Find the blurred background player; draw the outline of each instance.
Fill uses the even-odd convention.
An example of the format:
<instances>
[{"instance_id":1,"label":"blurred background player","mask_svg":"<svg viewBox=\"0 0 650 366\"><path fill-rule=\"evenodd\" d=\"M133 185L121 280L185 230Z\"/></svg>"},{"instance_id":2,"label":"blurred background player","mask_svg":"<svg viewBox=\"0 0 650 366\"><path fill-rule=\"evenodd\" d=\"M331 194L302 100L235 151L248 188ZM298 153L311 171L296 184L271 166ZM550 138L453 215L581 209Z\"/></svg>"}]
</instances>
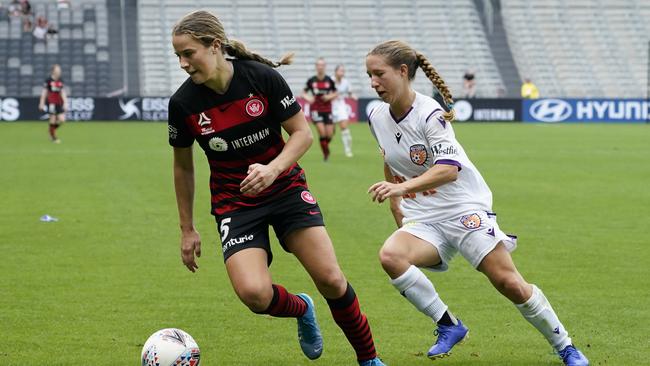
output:
<instances>
[{"instance_id":1,"label":"blurred background player","mask_svg":"<svg viewBox=\"0 0 650 366\"><path fill-rule=\"evenodd\" d=\"M369 117L371 129L384 155L384 172L386 180L372 185L368 190L374 202L390 199L392 213L399 228L386 240L380 251L380 261L395 288L420 311L437 322L437 342L428 350L428 357L433 359L448 356L454 346L466 338L469 329L450 312L430 281L418 267L426 268L434 271L445 271L452 257L458 252L474 267L485 275L499 292L513 302L522 315L539 331L556 350L566 365L577 366L588 365L588 361L582 353L573 346L572 341L547 299L539 288L526 282L516 268L509 252L516 248L516 240L501 232L492 209L492 193L481 175L456 139L451 123L454 117L452 96L447 86L425 56L401 41L389 41L378 45L367 54L366 65L372 87L384 102L372 110ZM444 105L413 90L411 83L419 66L444 97Z\"/></svg>"},{"instance_id":2,"label":"blurred background player","mask_svg":"<svg viewBox=\"0 0 650 366\"><path fill-rule=\"evenodd\" d=\"M346 96L356 100L357 98L352 91L351 85L349 81L345 76L345 70L344 65L340 64L335 67L335 86L338 94L332 103L332 114L334 123L339 125L341 130L341 137L344 148L344 152L347 157L352 157L352 137L348 125L350 122L350 114L351 110L345 101Z\"/></svg>"},{"instance_id":3,"label":"blurred background player","mask_svg":"<svg viewBox=\"0 0 650 366\"><path fill-rule=\"evenodd\" d=\"M58 64L54 64L52 67L50 76L45 80L39 102L39 110L49 113L49 134L53 143L60 143L60 140L57 138L56 131L65 121L65 115L67 108L67 97L64 88L64 84L61 78L61 69Z\"/></svg>"},{"instance_id":4,"label":"blurred background player","mask_svg":"<svg viewBox=\"0 0 650 366\"><path fill-rule=\"evenodd\" d=\"M336 89L335 83L326 73L326 63L323 58L319 58L315 63L316 74L308 79L304 88L302 97L310 103L311 118L313 123L316 125L319 136L319 140L325 162L328 160L330 153L329 145L334 133L334 127L332 117L332 102L338 95Z\"/></svg>"},{"instance_id":5,"label":"blurred background player","mask_svg":"<svg viewBox=\"0 0 650 366\"><path fill-rule=\"evenodd\" d=\"M212 199L212 213L216 218L221 236L222 248L226 269L233 288L242 302L254 313L297 319L299 340L303 353L310 359L319 358L323 351L323 342L315 314L314 302L307 294L293 295L282 286L272 282L269 266L272 260L268 226L272 226L282 247L296 256L328 303L335 321L345 334L356 353L359 364L365 366L384 366L377 356L371 331L365 315L361 312L356 294L341 271L318 204L308 189L304 171L296 161L307 151L313 140L311 129L286 82L273 68L292 62L289 55L276 63L251 52L240 42L228 39L220 20L206 11L196 11L185 16L175 25L172 34L172 43L181 68L190 75L169 100L169 142L174 151L174 180L181 232L181 254L184 265L193 273L198 267L194 256L200 256L200 237L193 224L194 174L192 145L196 140L205 152L211 169L210 184ZM286 143L282 136L282 128L290 135Z\"/></svg>"},{"instance_id":6,"label":"blurred background player","mask_svg":"<svg viewBox=\"0 0 650 366\"><path fill-rule=\"evenodd\" d=\"M472 98L476 97L476 84L475 73L473 69L467 69L463 76L463 93L464 98Z\"/></svg>"}]
</instances>

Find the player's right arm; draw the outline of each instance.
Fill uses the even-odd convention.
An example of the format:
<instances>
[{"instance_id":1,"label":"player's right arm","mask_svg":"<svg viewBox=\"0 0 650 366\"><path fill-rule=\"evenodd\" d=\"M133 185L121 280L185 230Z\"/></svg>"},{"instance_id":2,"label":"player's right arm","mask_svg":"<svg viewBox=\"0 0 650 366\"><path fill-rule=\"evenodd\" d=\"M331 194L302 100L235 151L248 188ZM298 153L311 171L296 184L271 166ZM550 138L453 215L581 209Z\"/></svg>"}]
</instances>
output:
<instances>
[{"instance_id":1,"label":"player's right arm","mask_svg":"<svg viewBox=\"0 0 650 366\"><path fill-rule=\"evenodd\" d=\"M193 206L195 185L192 146L188 147L174 147L173 169L174 181L181 233L181 253L182 261L190 271L194 272L198 267L195 260L195 255L200 258L201 252L201 243L199 234L196 230L193 223Z\"/></svg>"},{"instance_id":2,"label":"player's right arm","mask_svg":"<svg viewBox=\"0 0 650 366\"><path fill-rule=\"evenodd\" d=\"M390 206L391 212L398 227L402 227L402 221L404 217L401 211L400 207L401 197L397 196L398 197L390 197ZM394 178L391 171L389 166L384 162L384 175L387 182L395 183Z\"/></svg>"},{"instance_id":3,"label":"player's right arm","mask_svg":"<svg viewBox=\"0 0 650 366\"><path fill-rule=\"evenodd\" d=\"M38 107L40 111L44 111L45 109L45 101L48 92L46 88L44 87L41 93L39 101L39 107Z\"/></svg>"}]
</instances>

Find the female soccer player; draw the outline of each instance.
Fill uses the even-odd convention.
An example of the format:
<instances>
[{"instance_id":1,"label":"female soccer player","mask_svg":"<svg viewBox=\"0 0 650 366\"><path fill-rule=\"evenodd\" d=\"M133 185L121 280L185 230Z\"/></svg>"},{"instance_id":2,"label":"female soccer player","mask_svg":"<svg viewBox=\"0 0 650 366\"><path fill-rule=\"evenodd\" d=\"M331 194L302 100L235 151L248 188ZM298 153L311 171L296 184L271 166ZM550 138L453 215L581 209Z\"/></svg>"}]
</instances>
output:
<instances>
[{"instance_id":1,"label":"female soccer player","mask_svg":"<svg viewBox=\"0 0 650 366\"><path fill-rule=\"evenodd\" d=\"M46 111L49 115L49 134L52 142L56 143L60 143L60 141L56 135L56 131L65 121L65 113L67 109L67 97L64 89L64 85L61 76L61 68L57 63L52 66L50 77L45 80L39 102L39 110ZM47 108L45 103L47 100Z\"/></svg>"},{"instance_id":2,"label":"female soccer player","mask_svg":"<svg viewBox=\"0 0 650 366\"><path fill-rule=\"evenodd\" d=\"M345 70L344 65L340 64L335 67L335 85L338 95L332 104L332 112L334 123L339 124L341 131L341 135L345 154L348 158L353 156L352 149L352 137L348 127L350 116L350 110L345 102L344 98L349 97L357 100L356 96L353 94L350 82L345 77Z\"/></svg>"},{"instance_id":3,"label":"female soccer player","mask_svg":"<svg viewBox=\"0 0 650 366\"><path fill-rule=\"evenodd\" d=\"M241 42L228 39L219 19L206 11L196 11L185 16L173 27L172 42L181 67L190 75L169 100L169 141L174 151L174 178L181 233L181 256L183 262L192 273L198 268L195 257L201 254L201 239L193 224L194 174L192 145L195 140L205 152L211 170L210 185L212 200L212 213L216 218L220 232L225 265L234 290L243 303L255 313L297 318L300 346L307 357L313 360L321 356L323 345L311 298L305 294L294 295L278 284L272 283L269 267L272 259L268 229L271 224L283 248L295 255L312 278L317 288L326 299L335 320L354 348L360 365L384 365L377 357L371 332L366 317L361 313L357 297L340 269L317 202L308 189L304 172L296 161L306 152L312 141L311 131L285 80L273 68L290 63L291 55L275 63L247 50ZM288 141L283 140L281 128L289 134Z\"/></svg>"},{"instance_id":4,"label":"female soccer player","mask_svg":"<svg viewBox=\"0 0 650 366\"><path fill-rule=\"evenodd\" d=\"M385 242L379 253L381 263L396 289L410 301L417 309L437 322L437 342L428 350L428 356L433 359L449 355L452 347L467 337L468 328L450 312L430 281L418 267L444 272L454 254L458 252L487 277L497 290L515 304L524 317L541 333L558 352L566 365L588 365L588 359L573 346L568 334L541 290L525 281L515 267L509 252L515 248L516 242L499 229L495 214L491 212L492 200L491 191L456 139L450 123L454 117L452 97L445 83L425 57L401 41L388 41L378 45L367 55L366 64L372 87L384 102L371 112L368 121L384 155L384 172L386 180L372 185L369 190L372 200L382 202L389 198L393 215L399 227ZM419 66L442 95L446 104L442 107L436 101L413 90L411 83Z\"/></svg>"},{"instance_id":5,"label":"female soccer player","mask_svg":"<svg viewBox=\"0 0 650 366\"><path fill-rule=\"evenodd\" d=\"M315 63L316 74L307 80L303 93L303 98L310 103L311 119L316 126L319 136L320 145L323 153L324 161L328 160L330 153L329 145L334 133L334 127L332 119L332 102L338 95L334 81L325 73L326 69L326 64L324 58L319 58Z\"/></svg>"}]
</instances>

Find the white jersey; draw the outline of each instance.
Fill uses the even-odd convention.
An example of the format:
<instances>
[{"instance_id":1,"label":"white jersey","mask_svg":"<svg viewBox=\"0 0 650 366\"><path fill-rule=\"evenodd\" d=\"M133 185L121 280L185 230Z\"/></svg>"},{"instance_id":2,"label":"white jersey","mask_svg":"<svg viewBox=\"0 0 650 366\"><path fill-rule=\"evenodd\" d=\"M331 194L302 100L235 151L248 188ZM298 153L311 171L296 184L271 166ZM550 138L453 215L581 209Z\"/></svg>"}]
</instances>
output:
<instances>
[{"instance_id":1,"label":"white jersey","mask_svg":"<svg viewBox=\"0 0 650 366\"><path fill-rule=\"evenodd\" d=\"M458 166L460 170L456 181L445 184L432 191L406 195L401 201L401 209L404 216L404 223L413 222L434 223L454 219L467 212L474 210L491 211L492 201L492 193L480 173L469 159L462 147L456 139L452 125L443 119L443 108L433 99L416 92L415 100L410 110L398 121L389 110L389 104L383 103L372 110L369 117L370 127L381 148L385 162L389 167L396 182L406 181L423 174L435 164L445 164Z\"/></svg>"},{"instance_id":2,"label":"white jersey","mask_svg":"<svg viewBox=\"0 0 650 366\"><path fill-rule=\"evenodd\" d=\"M340 108L345 109L345 103L344 99L349 96L352 91L351 85L347 78L343 77L339 83L336 79L334 79L337 93L339 95L334 99L332 103L332 108L335 109Z\"/></svg>"}]
</instances>

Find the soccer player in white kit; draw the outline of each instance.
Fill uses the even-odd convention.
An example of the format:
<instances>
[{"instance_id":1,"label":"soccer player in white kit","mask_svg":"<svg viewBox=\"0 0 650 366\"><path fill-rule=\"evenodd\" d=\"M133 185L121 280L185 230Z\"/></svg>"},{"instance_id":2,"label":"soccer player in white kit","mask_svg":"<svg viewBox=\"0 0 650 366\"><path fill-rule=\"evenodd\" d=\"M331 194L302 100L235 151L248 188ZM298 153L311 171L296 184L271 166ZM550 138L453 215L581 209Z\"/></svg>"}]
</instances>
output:
<instances>
[{"instance_id":1,"label":"soccer player in white kit","mask_svg":"<svg viewBox=\"0 0 650 366\"><path fill-rule=\"evenodd\" d=\"M345 70L344 65L340 64L335 67L335 84L338 95L332 102L332 111L334 123L339 125L341 130L341 136L344 147L344 152L347 157L352 157L352 136L348 126L350 119L350 114L351 110L345 101L345 97L349 97L356 100L357 98L352 91L351 85L349 81L345 76Z\"/></svg>"},{"instance_id":2,"label":"soccer player in white kit","mask_svg":"<svg viewBox=\"0 0 650 366\"><path fill-rule=\"evenodd\" d=\"M385 103L374 108L369 117L370 127L384 155L384 171L386 180L373 185L368 189L373 201L383 202L388 199L399 229L386 240L379 253L381 263L397 290L420 311L437 322L437 342L428 350L428 357L432 359L448 356L455 345L465 339L469 329L450 312L430 281L418 267L436 271L445 271L452 257L458 252L487 277L497 290L515 304L526 320L536 327L556 350L566 365L576 366L589 365L587 358L573 346L571 339L546 298L539 288L526 282L516 268L509 252L516 248L516 240L501 231L492 212L492 193L483 178L456 139L451 123L454 117L452 96L446 85L425 56L400 41L388 41L378 45L367 54L366 65L372 87ZM411 83L419 66L442 95L446 105L442 106L434 100L413 90Z\"/></svg>"}]
</instances>

